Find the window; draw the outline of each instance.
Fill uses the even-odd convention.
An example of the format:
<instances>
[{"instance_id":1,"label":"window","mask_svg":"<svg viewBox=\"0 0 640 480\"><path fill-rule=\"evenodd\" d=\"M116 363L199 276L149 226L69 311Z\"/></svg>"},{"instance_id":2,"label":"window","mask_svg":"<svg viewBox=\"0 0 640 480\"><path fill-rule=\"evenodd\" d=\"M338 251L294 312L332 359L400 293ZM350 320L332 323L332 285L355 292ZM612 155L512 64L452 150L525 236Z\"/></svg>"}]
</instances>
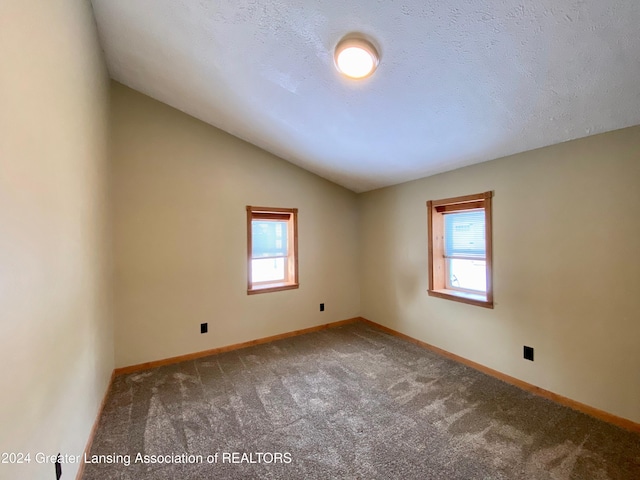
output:
<instances>
[{"instance_id":1,"label":"window","mask_svg":"<svg viewBox=\"0 0 640 480\"><path fill-rule=\"evenodd\" d=\"M427 202L428 219L429 295L493 309L492 271L492 233L491 209L492 191L479 194Z\"/></svg>"},{"instance_id":2,"label":"window","mask_svg":"<svg viewBox=\"0 0 640 480\"><path fill-rule=\"evenodd\" d=\"M247 206L248 252L248 294L264 293L290 289L298 288L297 235L297 209L272 208Z\"/></svg>"}]
</instances>

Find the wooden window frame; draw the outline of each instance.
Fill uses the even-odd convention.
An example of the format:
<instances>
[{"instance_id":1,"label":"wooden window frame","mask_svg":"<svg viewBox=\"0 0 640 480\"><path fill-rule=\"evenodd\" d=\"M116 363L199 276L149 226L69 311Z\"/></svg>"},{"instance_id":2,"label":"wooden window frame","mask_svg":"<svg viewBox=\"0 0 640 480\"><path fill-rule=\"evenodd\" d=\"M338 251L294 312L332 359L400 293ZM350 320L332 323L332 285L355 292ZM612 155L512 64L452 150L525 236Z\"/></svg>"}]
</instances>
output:
<instances>
[{"instance_id":1,"label":"wooden window frame","mask_svg":"<svg viewBox=\"0 0 640 480\"><path fill-rule=\"evenodd\" d=\"M251 295L254 294L266 293L299 288L298 275L298 243L297 208L282 208L251 206L246 206L247 216L247 294ZM285 281L256 283L252 283L252 221L255 219L267 219L287 221L288 233L287 238L288 242L286 267L287 269Z\"/></svg>"},{"instance_id":2,"label":"wooden window frame","mask_svg":"<svg viewBox=\"0 0 640 480\"><path fill-rule=\"evenodd\" d=\"M427 202L428 246L428 272L429 278L428 295L436 297L487 308L494 308L492 273L493 253L492 244L492 191L482 193L438 200L431 200ZM444 254L444 217L446 213L478 210L483 209L485 213L486 271L486 295L478 294L446 288L446 260Z\"/></svg>"}]
</instances>

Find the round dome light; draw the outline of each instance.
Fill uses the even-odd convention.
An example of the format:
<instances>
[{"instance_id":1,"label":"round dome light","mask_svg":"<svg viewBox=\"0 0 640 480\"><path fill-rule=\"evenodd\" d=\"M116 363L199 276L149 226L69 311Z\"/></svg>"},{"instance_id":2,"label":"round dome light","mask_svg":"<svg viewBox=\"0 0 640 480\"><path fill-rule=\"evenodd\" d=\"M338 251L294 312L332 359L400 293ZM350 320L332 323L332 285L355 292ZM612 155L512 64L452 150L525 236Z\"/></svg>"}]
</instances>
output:
<instances>
[{"instance_id":1,"label":"round dome light","mask_svg":"<svg viewBox=\"0 0 640 480\"><path fill-rule=\"evenodd\" d=\"M340 73L350 78L357 79L365 78L373 73L377 67L379 62L379 57L376 48L368 41L362 38L349 36L342 39L336 47L334 58L336 67Z\"/></svg>"}]
</instances>

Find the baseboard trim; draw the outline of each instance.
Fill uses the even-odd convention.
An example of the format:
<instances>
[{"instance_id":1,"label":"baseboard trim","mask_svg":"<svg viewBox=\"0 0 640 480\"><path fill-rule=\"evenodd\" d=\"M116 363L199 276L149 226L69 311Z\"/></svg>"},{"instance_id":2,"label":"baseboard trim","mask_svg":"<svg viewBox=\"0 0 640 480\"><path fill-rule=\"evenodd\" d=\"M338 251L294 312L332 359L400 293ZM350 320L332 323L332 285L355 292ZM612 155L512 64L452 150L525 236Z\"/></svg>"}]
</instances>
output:
<instances>
[{"instance_id":1,"label":"baseboard trim","mask_svg":"<svg viewBox=\"0 0 640 480\"><path fill-rule=\"evenodd\" d=\"M88 438L76 476L76 480L81 480L84 473L84 467L85 465L84 458L89 455L96 432L110 391L115 377L115 369L111 374L110 379L105 390L102 401L100 405L94 422Z\"/></svg>"},{"instance_id":2,"label":"baseboard trim","mask_svg":"<svg viewBox=\"0 0 640 480\"><path fill-rule=\"evenodd\" d=\"M311 327L266 337L230 345L215 348L208 350L158 360L114 369L116 376L150 369L158 367L182 362L217 354L249 347L291 337L319 331L327 329L334 328L364 320L360 316L348 319Z\"/></svg>"},{"instance_id":3,"label":"baseboard trim","mask_svg":"<svg viewBox=\"0 0 640 480\"><path fill-rule=\"evenodd\" d=\"M604 421L640 434L640 424L628 419L610 413L531 384L427 343L362 317L355 317L349 319L311 327L239 343L187 354L115 369L109 385L111 384L115 376L141 371L240 349L305 334L338 327L357 322L362 322L394 336L398 337L432 351L442 356L468 366L524 390ZM102 409L106 400L106 394L93 428L85 451L89 451ZM83 469L81 464L77 480L79 480Z\"/></svg>"},{"instance_id":4,"label":"baseboard trim","mask_svg":"<svg viewBox=\"0 0 640 480\"><path fill-rule=\"evenodd\" d=\"M444 357L448 358L465 365L524 390L601 420L634 432L640 433L640 424L633 421L596 408L526 382L452 353L409 336L385 326L364 318L360 320L371 326L394 336L398 337L432 351Z\"/></svg>"}]
</instances>

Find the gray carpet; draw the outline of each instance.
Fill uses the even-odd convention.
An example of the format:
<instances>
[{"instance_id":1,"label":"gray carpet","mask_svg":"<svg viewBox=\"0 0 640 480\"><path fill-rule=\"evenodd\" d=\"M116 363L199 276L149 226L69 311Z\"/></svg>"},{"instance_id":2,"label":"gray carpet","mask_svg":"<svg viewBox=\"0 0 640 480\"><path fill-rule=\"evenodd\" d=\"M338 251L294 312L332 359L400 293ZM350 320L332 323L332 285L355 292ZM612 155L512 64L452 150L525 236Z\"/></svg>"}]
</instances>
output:
<instances>
[{"instance_id":1,"label":"gray carpet","mask_svg":"<svg viewBox=\"0 0 640 480\"><path fill-rule=\"evenodd\" d=\"M90 455L107 455L85 466L84 479L252 479L527 479L640 479L640 436L547 401L364 324L359 323L146 371L117 377L109 394ZM193 454L202 458L172 458L170 463L151 463L151 457L135 464L136 455ZM126 455L130 455L131 464L126 466ZM237 452L236 463L230 453Z\"/></svg>"}]
</instances>

